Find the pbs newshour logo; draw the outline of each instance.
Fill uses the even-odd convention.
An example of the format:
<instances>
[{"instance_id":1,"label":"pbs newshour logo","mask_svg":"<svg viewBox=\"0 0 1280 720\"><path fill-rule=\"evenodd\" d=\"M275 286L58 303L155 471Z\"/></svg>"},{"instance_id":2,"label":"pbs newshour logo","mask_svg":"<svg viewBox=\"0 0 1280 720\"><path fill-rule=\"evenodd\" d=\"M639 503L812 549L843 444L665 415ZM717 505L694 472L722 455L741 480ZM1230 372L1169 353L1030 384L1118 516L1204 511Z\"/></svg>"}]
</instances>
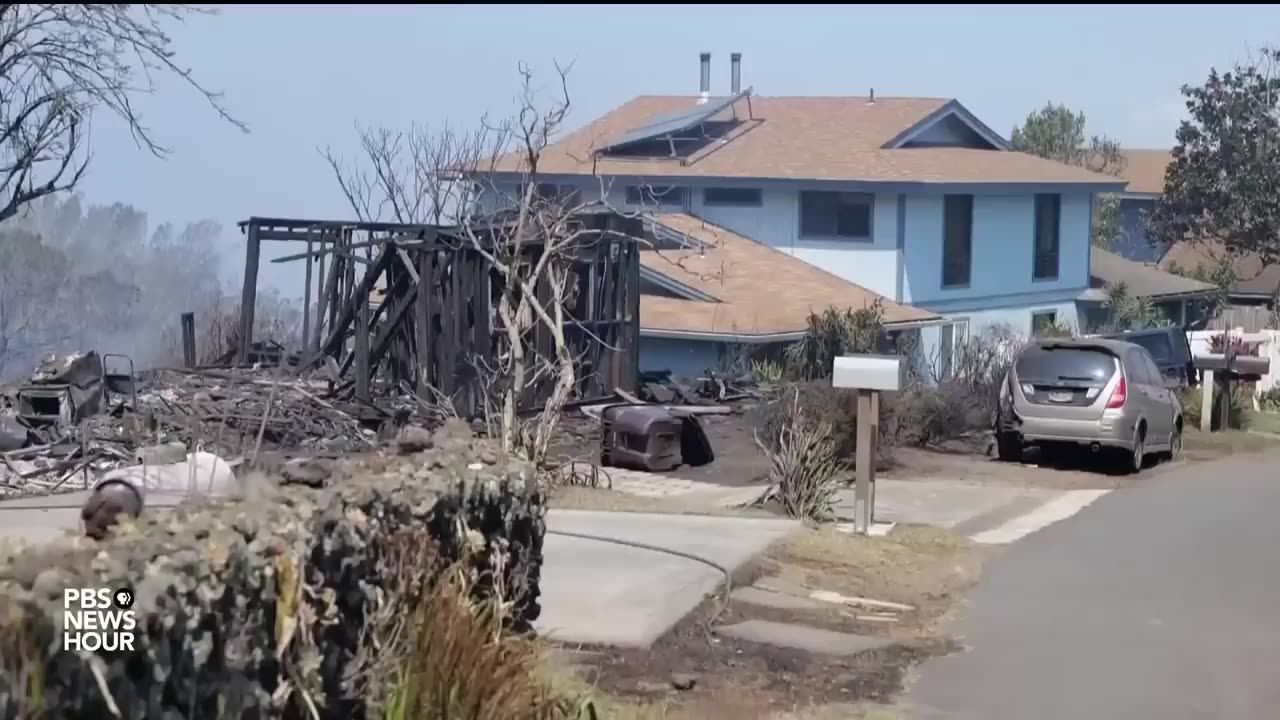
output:
<instances>
[{"instance_id":1,"label":"pbs newshour logo","mask_svg":"<svg viewBox=\"0 0 1280 720\"><path fill-rule=\"evenodd\" d=\"M63 651L85 651L89 652L134 650L135 613L132 609L135 597L132 588L68 588L64 590L64 632Z\"/></svg>"}]
</instances>

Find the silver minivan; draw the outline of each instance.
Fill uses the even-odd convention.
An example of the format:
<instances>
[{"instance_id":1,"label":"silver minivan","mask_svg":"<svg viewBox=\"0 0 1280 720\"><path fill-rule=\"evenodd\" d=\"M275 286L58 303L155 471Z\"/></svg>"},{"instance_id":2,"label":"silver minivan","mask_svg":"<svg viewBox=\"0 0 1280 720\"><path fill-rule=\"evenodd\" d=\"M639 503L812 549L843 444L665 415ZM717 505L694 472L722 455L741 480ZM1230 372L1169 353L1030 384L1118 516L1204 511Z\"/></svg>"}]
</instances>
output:
<instances>
[{"instance_id":1,"label":"silver minivan","mask_svg":"<svg viewBox=\"0 0 1280 720\"><path fill-rule=\"evenodd\" d=\"M1140 471L1148 454L1164 453L1173 458L1181 451L1183 423L1181 403L1147 350L1135 344L1111 339L1094 338L1054 339L1035 340L1018 354L1000 390L995 432L1000 459L1017 462L1026 446L1037 446L1044 450L1065 445L1087 448L1094 453L1111 453L1129 473Z\"/></svg>"}]
</instances>

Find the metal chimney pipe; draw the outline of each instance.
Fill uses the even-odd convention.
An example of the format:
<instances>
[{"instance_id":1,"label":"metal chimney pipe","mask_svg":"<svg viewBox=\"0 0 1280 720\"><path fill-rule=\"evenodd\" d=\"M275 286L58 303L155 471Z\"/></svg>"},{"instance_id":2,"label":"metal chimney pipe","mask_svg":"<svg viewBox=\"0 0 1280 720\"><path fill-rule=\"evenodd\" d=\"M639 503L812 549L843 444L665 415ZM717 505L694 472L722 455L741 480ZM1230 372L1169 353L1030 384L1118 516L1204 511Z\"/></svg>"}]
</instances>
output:
<instances>
[{"instance_id":1,"label":"metal chimney pipe","mask_svg":"<svg viewBox=\"0 0 1280 720\"><path fill-rule=\"evenodd\" d=\"M741 91L741 52L736 52L731 54L731 93L735 95Z\"/></svg>"},{"instance_id":2,"label":"metal chimney pipe","mask_svg":"<svg viewBox=\"0 0 1280 720\"><path fill-rule=\"evenodd\" d=\"M700 56L701 69L700 80L700 102L706 102L710 95L710 75L711 53L707 52L703 52Z\"/></svg>"}]
</instances>

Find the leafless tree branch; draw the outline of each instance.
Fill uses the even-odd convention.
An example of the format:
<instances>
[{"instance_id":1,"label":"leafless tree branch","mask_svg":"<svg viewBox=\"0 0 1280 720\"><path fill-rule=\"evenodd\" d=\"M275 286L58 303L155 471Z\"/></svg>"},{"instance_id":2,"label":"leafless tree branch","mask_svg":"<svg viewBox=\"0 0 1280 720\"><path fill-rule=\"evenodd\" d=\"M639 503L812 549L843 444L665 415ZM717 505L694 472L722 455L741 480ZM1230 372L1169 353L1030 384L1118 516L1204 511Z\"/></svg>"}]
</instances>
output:
<instances>
[{"instance_id":1,"label":"leafless tree branch","mask_svg":"<svg viewBox=\"0 0 1280 720\"><path fill-rule=\"evenodd\" d=\"M0 222L16 214L23 206L39 197L75 188L90 161L87 142L89 119L94 111L101 108L125 121L138 145L160 158L168 153L144 123L133 99L156 91L156 74L175 75L203 95L220 117L247 132L246 124L232 116L223 104L221 96L198 83L190 69L178 65L172 39L163 28L167 22L183 22L188 16L213 14L214 10L188 5L112 5L7 4L0 7Z\"/></svg>"}]
</instances>

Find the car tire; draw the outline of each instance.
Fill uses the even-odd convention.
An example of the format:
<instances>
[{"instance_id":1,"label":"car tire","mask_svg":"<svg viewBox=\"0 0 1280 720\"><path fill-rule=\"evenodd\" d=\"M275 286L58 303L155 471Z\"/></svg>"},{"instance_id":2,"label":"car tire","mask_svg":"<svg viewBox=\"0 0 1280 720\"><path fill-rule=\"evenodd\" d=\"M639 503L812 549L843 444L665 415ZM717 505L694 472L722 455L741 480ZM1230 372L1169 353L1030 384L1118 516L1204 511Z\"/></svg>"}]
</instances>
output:
<instances>
[{"instance_id":1,"label":"car tire","mask_svg":"<svg viewBox=\"0 0 1280 720\"><path fill-rule=\"evenodd\" d=\"M1017 433L1009 432L998 432L996 438L998 459L1003 462L1021 462L1022 458L1023 448L1021 437Z\"/></svg>"},{"instance_id":2,"label":"car tire","mask_svg":"<svg viewBox=\"0 0 1280 720\"><path fill-rule=\"evenodd\" d=\"M1145 439L1144 434L1140 432L1135 432L1134 448L1125 455L1125 461L1124 470L1129 474L1137 474L1143 469L1145 462Z\"/></svg>"},{"instance_id":3,"label":"car tire","mask_svg":"<svg viewBox=\"0 0 1280 720\"><path fill-rule=\"evenodd\" d=\"M1183 441L1183 434L1181 426L1176 426L1170 437L1169 449L1167 456L1169 461L1177 460L1182 451Z\"/></svg>"}]
</instances>

